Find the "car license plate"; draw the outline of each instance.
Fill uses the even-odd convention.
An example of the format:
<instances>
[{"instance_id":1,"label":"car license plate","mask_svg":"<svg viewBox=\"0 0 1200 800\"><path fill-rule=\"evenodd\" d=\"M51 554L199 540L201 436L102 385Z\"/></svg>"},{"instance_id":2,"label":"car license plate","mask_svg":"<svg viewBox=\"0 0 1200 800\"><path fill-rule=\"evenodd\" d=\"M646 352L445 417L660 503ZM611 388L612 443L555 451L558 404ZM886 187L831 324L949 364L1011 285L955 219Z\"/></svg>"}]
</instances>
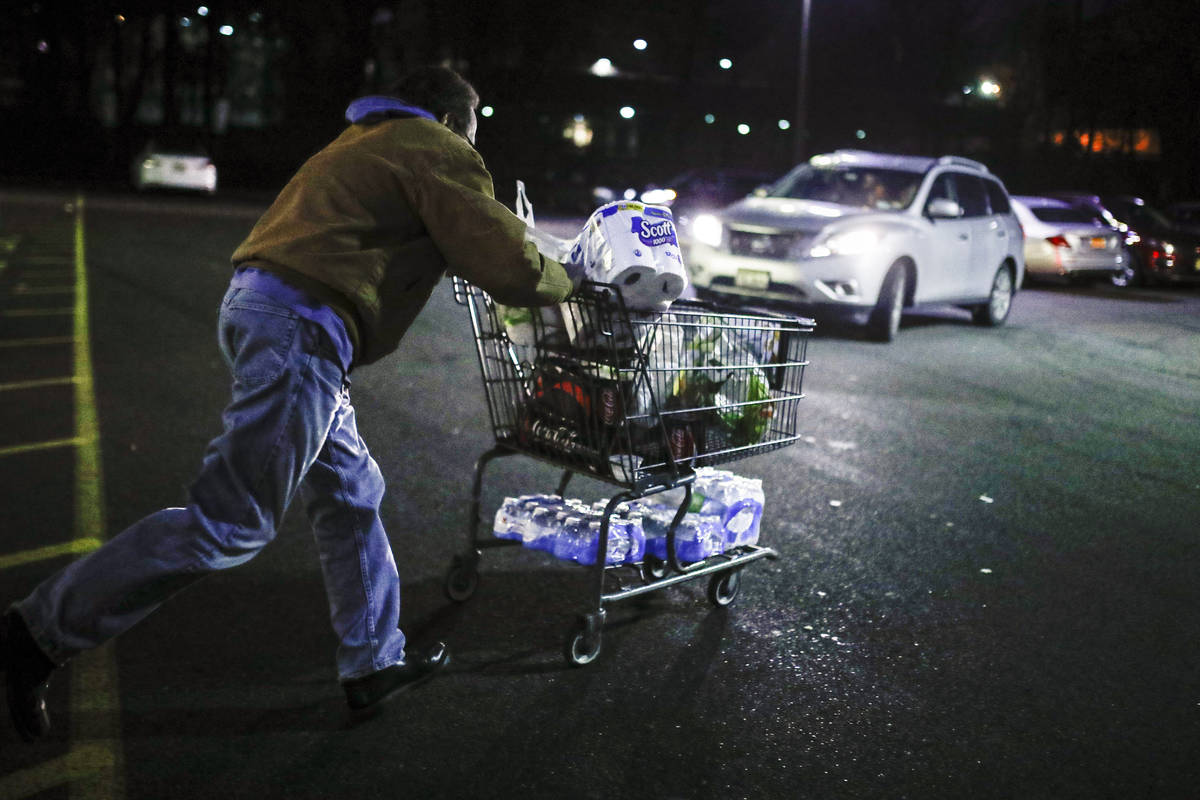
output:
<instances>
[{"instance_id":1,"label":"car license plate","mask_svg":"<svg viewBox=\"0 0 1200 800\"><path fill-rule=\"evenodd\" d=\"M768 288L770 284L770 273L766 271L756 270L739 269L735 277L735 286L742 288L758 290L764 290Z\"/></svg>"},{"instance_id":2,"label":"car license plate","mask_svg":"<svg viewBox=\"0 0 1200 800\"><path fill-rule=\"evenodd\" d=\"M1090 244L1093 249L1105 249L1107 245L1107 240L1103 237L1094 237L1090 239Z\"/></svg>"}]
</instances>

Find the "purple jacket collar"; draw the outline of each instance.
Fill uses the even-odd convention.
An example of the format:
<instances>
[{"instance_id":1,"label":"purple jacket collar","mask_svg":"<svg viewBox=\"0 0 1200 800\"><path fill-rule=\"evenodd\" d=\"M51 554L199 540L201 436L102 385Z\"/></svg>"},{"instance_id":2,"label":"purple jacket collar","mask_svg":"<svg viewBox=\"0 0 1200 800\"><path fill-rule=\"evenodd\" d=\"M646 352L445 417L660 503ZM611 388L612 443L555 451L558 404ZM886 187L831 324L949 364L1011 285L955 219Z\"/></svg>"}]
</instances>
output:
<instances>
[{"instance_id":1,"label":"purple jacket collar","mask_svg":"<svg viewBox=\"0 0 1200 800\"><path fill-rule=\"evenodd\" d=\"M409 115L423 117L436 122L436 117L424 109L414 106L395 98L379 95L371 95L359 98L350 103L346 110L345 115L346 120L351 123L357 123L370 115L381 114L389 116L396 115Z\"/></svg>"}]
</instances>

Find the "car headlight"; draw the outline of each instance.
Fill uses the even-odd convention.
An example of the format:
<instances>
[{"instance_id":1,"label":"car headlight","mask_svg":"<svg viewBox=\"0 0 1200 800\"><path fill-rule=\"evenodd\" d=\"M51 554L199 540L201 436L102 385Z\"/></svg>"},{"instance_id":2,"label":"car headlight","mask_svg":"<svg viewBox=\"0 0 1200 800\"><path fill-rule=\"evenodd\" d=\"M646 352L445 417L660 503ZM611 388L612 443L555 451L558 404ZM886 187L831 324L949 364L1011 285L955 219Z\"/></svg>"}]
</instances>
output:
<instances>
[{"instance_id":1,"label":"car headlight","mask_svg":"<svg viewBox=\"0 0 1200 800\"><path fill-rule=\"evenodd\" d=\"M653 205L668 205L676 199L677 195L676 191L669 188L663 189L654 189L644 192L641 197L642 202Z\"/></svg>"},{"instance_id":2,"label":"car headlight","mask_svg":"<svg viewBox=\"0 0 1200 800\"><path fill-rule=\"evenodd\" d=\"M723 238L723 225L719 218L711 214L701 214L696 217L692 223L691 230L692 237L697 241L715 248L720 246Z\"/></svg>"},{"instance_id":3,"label":"car headlight","mask_svg":"<svg viewBox=\"0 0 1200 800\"><path fill-rule=\"evenodd\" d=\"M830 235L814 245L808 254L812 257L817 258L833 255L848 256L859 255L868 252L877 247L882 237L882 232L870 229L854 229Z\"/></svg>"}]
</instances>

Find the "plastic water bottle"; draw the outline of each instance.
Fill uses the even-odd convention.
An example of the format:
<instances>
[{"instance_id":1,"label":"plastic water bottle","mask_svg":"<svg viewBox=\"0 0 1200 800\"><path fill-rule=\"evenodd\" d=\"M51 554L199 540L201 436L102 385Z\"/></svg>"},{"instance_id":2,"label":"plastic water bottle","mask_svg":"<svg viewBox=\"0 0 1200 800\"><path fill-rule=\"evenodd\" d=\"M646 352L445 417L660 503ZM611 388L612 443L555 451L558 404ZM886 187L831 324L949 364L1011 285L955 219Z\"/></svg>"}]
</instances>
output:
<instances>
[{"instance_id":1,"label":"plastic water bottle","mask_svg":"<svg viewBox=\"0 0 1200 800\"><path fill-rule=\"evenodd\" d=\"M759 537L761 518L764 510L765 498L760 480L733 475L731 479L720 485L719 497L724 507L721 513L728 546L732 547L752 544L756 543Z\"/></svg>"},{"instance_id":2,"label":"plastic water bottle","mask_svg":"<svg viewBox=\"0 0 1200 800\"><path fill-rule=\"evenodd\" d=\"M625 518L628 543L625 556L625 563L634 564L644 560L646 549L646 537L643 525L641 513L631 513Z\"/></svg>"},{"instance_id":3,"label":"plastic water bottle","mask_svg":"<svg viewBox=\"0 0 1200 800\"><path fill-rule=\"evenodd\" d=\"M519 499L512 497L506 497L496 513L493 524L493 533L496 537L506 539L521 539L522 535L518 523Z\"/></svg>"},{"instance_id":4,"label":"plastic water bottle","mask_svg":"<svg viewBox=\"0 0 1200 800\"><path fill-rule=\"evenodd\" d=\"M713 515L703 515L693 512L687 512L675 532L676 555L682 561L698 561L721 552L725 549L725 538L720 517ZM645 538L645 552L667 561L667 533L675 512L671 507L655 506L643 518Z\"/></svg>"},{"instance_id":5,"label":"plastic water bottle","mask_svg":"<svg viewBox=\"0 0 1200 800\"><path fill-rule=\"evenodd\" d=\"M615 514L610 518L606 550L606 564L618 564L625 563L628 559L630 544L629 522L625 517ZM599 535L599 526L597 526L597 540Z\"/></svg>"},{"instance_id":6,"label":"plastic water bottle","mask_svg":"<svg viewBox=\"0 0 1200 800\"><path fill-rule=\"evenodd\" d=\"M726 546L730 548L756 543L759 537L760 523L763 511L763 504L752 498L743 498L727 508L726 512L720 517Z\"/></svg>"},{"instance_id":7,"label":"plastic water bottle","mask_svg":"<svg viewBox=\"0 0 1200 800\"><path fill-rule=\"evenodd\" d=\"M586 528L581 517L573 515L565 518L553 539L552 545L548 550L557 558L564 560L573 560L578 561L586 539Z\"/></svg>"},{"instance_id":8,"label":"plastic water bottle","mask_svg":"<svg viewBox=\"0 0 1200 800\"><path fill-rule=\"evenodd\" d=\"M547 508L544 513L537 516L533 526L532 536L524 543L531 549L553 552L561 536L565 522L571 514L564 506L562 510Z\"/></svg>"},{"instance_id":9,"label":"plastic water bottle","mask_svg":"<svg viewBox=\"0 0 1200 800\"><path fill-rule=\"evenodd\" d=\"M713 515L703 515L691 513L685 515L676 532L675 543L677 556L682 561L698 561L724 551L724 534L719 522L719 518Z\"/></svg>"}]
</instances>

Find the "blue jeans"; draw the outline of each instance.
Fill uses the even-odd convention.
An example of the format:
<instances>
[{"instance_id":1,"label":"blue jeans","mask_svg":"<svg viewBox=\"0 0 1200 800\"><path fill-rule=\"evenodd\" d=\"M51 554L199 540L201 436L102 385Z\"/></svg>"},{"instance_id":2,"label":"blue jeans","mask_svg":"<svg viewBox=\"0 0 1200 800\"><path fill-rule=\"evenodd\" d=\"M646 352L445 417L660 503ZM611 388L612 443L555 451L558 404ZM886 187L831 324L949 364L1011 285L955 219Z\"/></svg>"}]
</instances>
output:
<instances>
[{"instance_id":1,"label":"blue jeans","mask_svg":"<svg viewBox=\"0 0 1200 800\"><path fill-rule=\"evenodd\" d=\"M209 573L247 562L273 539L282 515L298 490L316 538L333 627L339 639L337 669L340 680L356 678L404 661L405 638L399 628L399 577L379 512L384 490L383 476L359 435L345 377L332 344L320 327L254 290L230 288L222 303L219 321L220 347L233 375L232 400L222 415L224 430L209 445L185 508L167 508L140 520L102 546L45 581L16 606L42 649L57 664L100 644L143 619L171 595Z\"/></svg>"}]
</instances>

